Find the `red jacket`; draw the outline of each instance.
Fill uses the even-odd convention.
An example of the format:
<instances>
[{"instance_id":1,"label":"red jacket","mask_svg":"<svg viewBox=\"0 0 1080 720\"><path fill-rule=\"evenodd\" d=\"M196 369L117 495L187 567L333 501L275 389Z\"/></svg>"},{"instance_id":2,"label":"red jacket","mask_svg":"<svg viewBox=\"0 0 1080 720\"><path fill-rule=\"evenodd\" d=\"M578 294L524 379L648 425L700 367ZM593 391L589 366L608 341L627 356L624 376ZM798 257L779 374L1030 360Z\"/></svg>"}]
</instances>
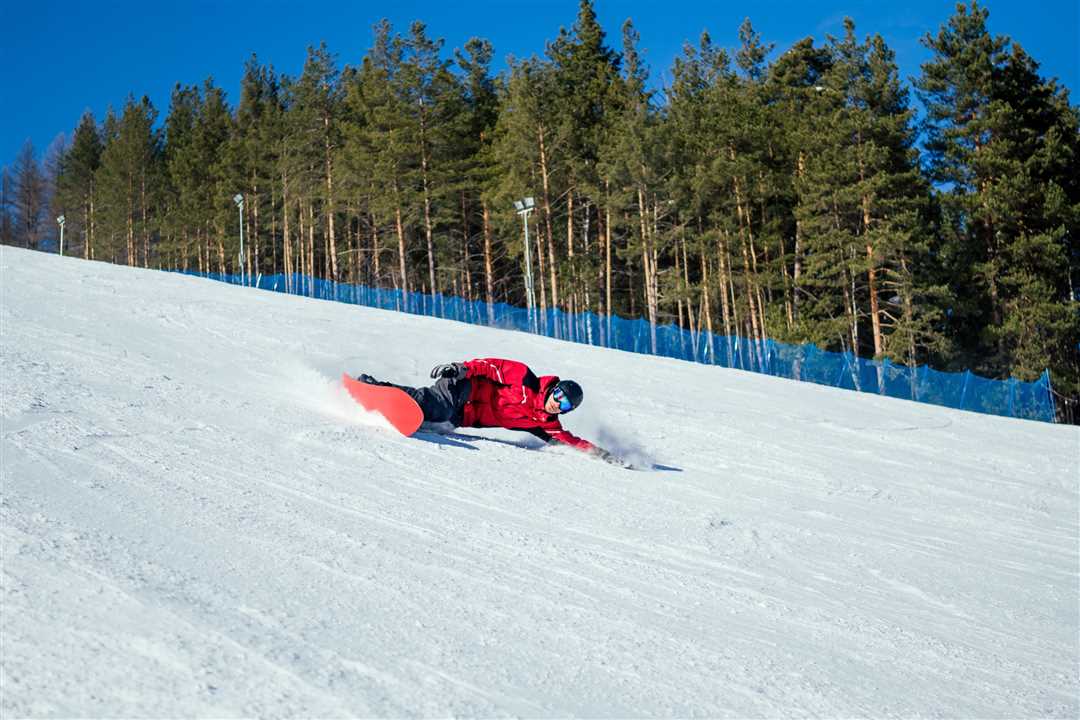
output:
<instances>
[{"instance_id":1,"label":"red jacket","mask_svg":"<svg viewBox=\"0 0 1080 720\"><path fill-rule=\"evenodd\" d=\"M546 441L554 440L585 451L595 451L596 447L591 443L563 429L556 414L550 414L544 408L548 392L560 379L556 376L543 376L538 378L525 364L512 360L488 358L468 361L464 363L468 370L466 376L471 382L469 398L464 407L462 425L472 427L496 427L527 431Z\"/></svg>"}]
</instances>

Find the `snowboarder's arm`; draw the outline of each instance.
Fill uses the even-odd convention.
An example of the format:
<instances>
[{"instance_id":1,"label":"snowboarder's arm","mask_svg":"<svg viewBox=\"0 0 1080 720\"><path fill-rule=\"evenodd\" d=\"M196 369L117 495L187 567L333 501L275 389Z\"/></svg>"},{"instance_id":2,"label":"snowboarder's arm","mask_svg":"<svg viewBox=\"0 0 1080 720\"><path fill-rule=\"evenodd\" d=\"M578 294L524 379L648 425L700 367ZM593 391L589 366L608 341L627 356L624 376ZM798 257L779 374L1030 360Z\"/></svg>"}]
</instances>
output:
<instances>
[{"instance_id":1,"label":"snowboarder's arm","mask_svg":"<svg viewBox=\"0 0 1080 720\"><path fill-rule=\"evenodd\" d=\"M586 452L594 452L599 449L587 440L580 438L565 430L560 428L555 430L536 428L529 431L536 436L550 444L564 444Z\"/></svg>"},{"instance_id":2,"label":"snowboarder's arm","mask_svg":"<svg viewBox=\"0 0 1080 720\"><path fill-rule=\"evenodd\" d=\"M481 377L502 385L523 385L526 377L531 374L530 369L523 363L517 361L494 358L473 359L464 363L467 369L467 378L474 378Z\"/></svg>"},{"instance_id":3,"label":"snowboarder's arm","mask_svg":"<svg viewBox=\"0 0 1080 720\"><path fill-rule=\"evenodd\" d=\"M625 468L630 466L624 461L606 450L595 445L588 441L574 435L568 431L560 429L552 431L539 428L531 428L526 430L548 444L565 444L595 456L611 464L618 465Z\"/></svg>"}]
</instances>

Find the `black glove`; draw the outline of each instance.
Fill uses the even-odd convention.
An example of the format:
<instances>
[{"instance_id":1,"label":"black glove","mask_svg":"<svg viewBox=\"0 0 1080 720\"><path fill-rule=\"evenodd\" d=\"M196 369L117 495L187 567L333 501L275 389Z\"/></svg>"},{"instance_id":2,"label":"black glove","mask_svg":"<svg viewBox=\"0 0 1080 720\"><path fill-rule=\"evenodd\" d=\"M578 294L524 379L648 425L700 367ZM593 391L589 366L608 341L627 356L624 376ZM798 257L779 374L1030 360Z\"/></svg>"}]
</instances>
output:
<instances>
[{"instance_id":1,"label":"black glove","mask_svg":"<svg viewBox=\"0 0 1080 720\"><path fill-rule=\"evenodd\" d=\"M630 468L631 466L625 461L606 450L597 447L595 454L601 459L610 464L616 465L625 468Z\"/></svg>"},{"instance_id":2,"label":"black glove","mask_svg":"<svg viewBox=\"0 0 1080 720\"><path fill-rule=\"evenodd\" d=\"M430 378L442 378L456 380L464 379L467 373L467 368L464 363L455 362L435 366L430 373Z\"/></svg>"}]
</instances>

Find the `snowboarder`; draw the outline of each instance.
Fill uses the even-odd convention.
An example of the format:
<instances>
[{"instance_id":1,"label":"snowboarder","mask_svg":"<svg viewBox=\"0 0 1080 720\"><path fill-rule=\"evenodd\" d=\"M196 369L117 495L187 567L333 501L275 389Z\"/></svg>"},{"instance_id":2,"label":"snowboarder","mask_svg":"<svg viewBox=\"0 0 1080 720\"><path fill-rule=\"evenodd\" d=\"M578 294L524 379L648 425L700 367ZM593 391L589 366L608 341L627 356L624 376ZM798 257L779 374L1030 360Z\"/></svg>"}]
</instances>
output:
<instances>
[{"instance_id":1,"label":"snowboarder","mask_svg":"<svg viewBox=\"0 0 1080 720\"><path fill-rule=\"evenodd\" d=\"M592 454L614 464L625 465L622 461L610 453L562 428L558 416L571 411L581 404L584 391L574 380L562 380L556 376L538 376L524 363L506 359L486 358L436 365L429 374L436 381L432 386L417 388L380 381L365 373L357 378L364 383L397 387L413 398L420 407L426 423L449 424L455 427L497 427L528 432L549 444L561 443Z\"/></svg>"}]
</instances>

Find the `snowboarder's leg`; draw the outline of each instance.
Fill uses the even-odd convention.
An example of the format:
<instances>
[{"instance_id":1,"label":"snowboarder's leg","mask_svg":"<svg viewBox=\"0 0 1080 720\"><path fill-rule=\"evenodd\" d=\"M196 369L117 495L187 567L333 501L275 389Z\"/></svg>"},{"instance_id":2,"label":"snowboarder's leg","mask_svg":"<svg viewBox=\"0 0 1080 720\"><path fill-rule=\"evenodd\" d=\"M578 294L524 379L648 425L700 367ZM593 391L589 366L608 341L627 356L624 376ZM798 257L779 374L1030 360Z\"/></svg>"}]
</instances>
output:
<instances>
[{"instance_id":1,"label":"snowboarder's leg","mask_svg":"<svg viewBox=\"0 0 1080 720\"><path fill-rule=\"evenodd\" d=\"M424 413L425 421L438 423L449 422L456 426L460 425L464 406L467 401L472 383L468 380L455 380L443 378L439 380L432 386L423 388L403 388L420 406Z\"/></svg>"},{"instance_id":2,"label":"snowboarder's leg","mask_svg":"<svg viewBox=\"0 0 1080 720\"><path fill-rule=\"evenodd\" d=\"M456 426L460 424L464 406L467 401L472 383L468 380L457 381L443 378L430 387L414 388L377 380L370 375L362 374L357 378L363 383L396 387L407 393L420 407L424 416L424 421L433 423L450 422Z\"/></svg>"}]
</instances>

